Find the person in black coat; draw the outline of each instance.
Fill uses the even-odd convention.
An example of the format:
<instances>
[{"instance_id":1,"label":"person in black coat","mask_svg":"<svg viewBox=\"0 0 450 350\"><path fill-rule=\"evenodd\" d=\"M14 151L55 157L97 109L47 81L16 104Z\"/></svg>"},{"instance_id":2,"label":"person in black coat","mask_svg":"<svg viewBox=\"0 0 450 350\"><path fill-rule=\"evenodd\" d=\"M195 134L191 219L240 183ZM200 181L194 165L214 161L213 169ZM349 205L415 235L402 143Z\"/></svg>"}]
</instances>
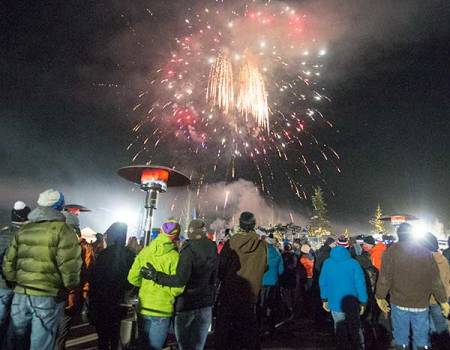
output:
<instances>
[{"instance_id":1,"label":"person in black coat","mask_svg":"<svg viewBox=\"0 0 450 350\"><path fill-rule=\"evenodd\" d=\"M105 233L106 237L107 248L101 251L95 261L92 272L92 276L89 297L89 315L91 323L94 325L98 334L98 346L100 350L113 349L118 349L120 338L120 324L123 314L120 304L124 303L126 292L134 287L128 283L127 277L134 260L135 254L125 246L127 233L127 225L124 223L116 222L110 226Z\"/></svg>"},{"instance_id":2,"label":"person in black coat","mask_svg":"<svg viewBox=\"0 0 450 350\"><path fill-rule=\"evenodd\" d=\"M180 258L175 276L156 271L152 265L148 264L146 268L141 269L142 276L164 286L175 287L185 287L184 292L176 299L175 308L175 332L179 348L192 350L203 349L212 320L212 307L214 303L215 289L215 284L217 276L218 258L216 245L206 237L206 223L202 220L195 219L190 222L188 229L188 239L183 245L180 252Z\"/></svg>"}]
</instances>

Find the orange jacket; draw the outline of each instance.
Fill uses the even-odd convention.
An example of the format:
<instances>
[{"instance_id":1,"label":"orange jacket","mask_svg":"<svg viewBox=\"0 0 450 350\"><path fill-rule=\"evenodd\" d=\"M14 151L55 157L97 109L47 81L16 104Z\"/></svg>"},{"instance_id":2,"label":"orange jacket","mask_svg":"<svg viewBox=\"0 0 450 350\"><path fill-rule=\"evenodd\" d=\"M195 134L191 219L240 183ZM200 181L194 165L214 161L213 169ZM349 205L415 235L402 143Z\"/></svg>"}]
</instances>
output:
<instances>
[{"instance_id":1,"label":"orange jacket","mask_svg":"<svg viewBox=\"0 0 450 350\"><path fill-rule=\"evenodd\" d=\"M386 250L386 246L382 242L378 242L369 253L371 257L371 261L374 267L379 271L381 270L382 258L382 256L385 250Z\"/></svg>"},{"instance_id":2,"label":"orange jacket","mask_svg":"<svg viewBox=\"0 0 450 350\"><path fill-rule=\"evenodd\" d=\"M303 256L300 259L300 263L302 264L306 271L307 278L312 278L313 276L314 260L311 259L305 255L301 255Z\"/></svg>"},{"instance_id":3,"label":"orange jacket","mask_svg":"<svg viewBox=\"0 0 450 350\"><path fill-rule=\"evenodd\" d=\"M94 260L94 253L93 248L84 238L80 242L81 250L82 262L83 260L81 271L80 280L80 284L78 288L69 291L67 296L65 310L69 313L75 313L79 311L88 295L89 287L90 273L92 269Z\"/></svg>"}]
</instances>

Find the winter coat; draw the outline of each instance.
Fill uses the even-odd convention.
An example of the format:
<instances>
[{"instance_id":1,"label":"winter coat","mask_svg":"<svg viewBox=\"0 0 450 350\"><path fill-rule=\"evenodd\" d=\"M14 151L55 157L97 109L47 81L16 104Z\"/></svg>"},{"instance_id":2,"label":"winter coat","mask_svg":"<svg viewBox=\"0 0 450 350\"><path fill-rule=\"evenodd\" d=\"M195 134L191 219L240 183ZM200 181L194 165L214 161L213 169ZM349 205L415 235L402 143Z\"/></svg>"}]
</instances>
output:
<instances>
[{"instance_id":1,"label":"winter coat","mask_svg":"<svg viewBox=\"0 0 450 350\"><path fill-rule=\"evenodd\" d=\"M362 268L356 260L352 259L348 250L342 247L338 246L331 249L330 258L325 261L319 278L320 292L322 300L327 301L330 309L337 312L343 312L343 307L345 310L345 305L346 298L350 297L357 298L360 304L366 304L368 300L365 279Z\"/></svg>"},{"instance_id":2,"label":"winter coat","mask_svg":"<svg viewBox=\"0 0 450 350\"><path fill-rule=\"evenodd\" d=\"M80 277L80 283L78 287L74 289L69 291L66 302L65 310L66 314L73 314L79 312L88 296L90 284L91 275L94 261L94 257L93 248L84 238L80 242L82 262Z\"/></svg>"},{"instance_id":3,"label":"winter coat","mask_svg":"<svg viewBox=\"0 0 450 350\"><path fill-rule=\"evenodd\" d=\"M267 252L268 256L268 269L263 276L263 286L273 286L277 285L278 280L280 276L284 273L284 266L282 258L279 252L272 244L268 244L268 248Z\"/></svg>"},{"instance_id":4,"label":"winter coat","mask_svg":"<svg viewBox=\"0 0 450 350\"><path fill-rule=\"evenodd\" d=\"M367 289L370 297L373 298L376 284L378 276L378 271L371 261L370 256L368 253L365 252L360 255L357 255L353 257L360 265L362 268L365 275Z\"/></svg>"},{"instance_id":5,"label":"winter coat","mask_svg":"<svg viewBox=\"0 0 450 350\"><path fill-rule=\"evenodd\" d=\"M385 244L381 242L378 242L372 249L369 253L371 258L372 265L379 271L381 270L382 258L382 256L386 248Z\"/></svg>"},{"instance_id":6,"label":"winter coat","mask_svg":"<svg viewBox=\"0 0 450 350\"><path fill-rule=\"evenodd\" d=\"M19 228L18 226L12 225L13 226L8 226L0 230L0 289L8 289L9 287L7 282L4 278L1 264L2 264L4 256L6 252L15 233Z\"/></svg>"},{"instance_id":7,"label":"winter coat","mask_svg":"<svg viewBox=\"0 0 450 350\"><path fill-rule=\"evenodd\" d=\"M433 258L432 254L429 250L414 242L408 241L401 241L394 244L384 252L382 260L382 266L377 283L376 290L376 297L379 299L385 299L389 293L391 303L401 307L414 308L428 308L431 294L433 294L438 302L442 303L447 301L447 296L443 285L440 279L439 272L437 265Z\"/></svg>"},{"instance_id":8,"label":"winter coat","mask_svg":"<svg viewBox=\"0 0 450 350\"><path fill-rule=\"evenodd\" d=\"M297 260L293 252L286 252L286 251L282 253L283 264L284 266L284 273L280 277L280 286L284 288L291 289L295 289L296 287Z\"/></svg>"},{"instance_id":9,"label":"winter coat","mask_svg":"<svg viewBox=\"0 0 450 350\"><path fill-rule=\"evenodd\" d=\"M302 255L299 262L302 266L305 272L305 277L308 278L313 278L314 264L314 260L310 255L306 254L302 254Z\"/></svg>"},{"instance_id":10,"label":"winter coat","mask_svg":"<svg viewBox=\"0 0 450 350\"><path fill-rule=\"evenodd\" d=\"M256 303L262 284L262 279L267 267L267 243L260 240L258 235L254 231L246 232L239 229L224 245L219 260L219 278L222 282L221 291L221 297L225 298L225 302Z\"/></svg>"},{"instance_id":11,"label":"winter coat","mask_svg":"<svg viewBox=\"0 0 450 350\"><path fill-rule=\"evenodd\" d=\"M447 299L450 298L450 267L448 262L446 258L439 252L433 252L432 254L435 261L438 267L441 281L446 291L447 297ZM430 300L430 304L437 304L435 297L432 295Z\"/></svg>"},{"instance_id":12,"label":"winter coat","mask_svg":"<svg viewBox=\"0 0 450 350\"><path fill-rule=\"evenodd\" d=\"M185 287L183 293L177 297L175 307L177 312L198 309L214 305L215 288L215 284L217 276L218 260L216 244L205 237L200 239L188 240L184 243L180 252L180 259L176 270L176 274L172 275L161 272L156 273L155 282L164 286L173 287Z\"/></svg>"},{"instance_id":13,"label":"winter coat","mask_svg":"<svg viewBox=\"0 0 450 350\"><path fill-rule=\"evenodd\" d=\"M144 315L164 317L171 317L174 312L174 308L175 298L183 292L183 288L162 286L151 280L143 279L140 274L140 269L150 263L157 270L171 275L176 274L179 257L175 244L164 234L160 233L153 241L138 254L128 274L128 281L135 286L140 288L139 293L139 312Z\"/></svg>"},{"instance_id":14,"label":"winter coat","mask_svg":"<svg viewBox=\"0 0 450 350\"><path fill-rule=\"evenodd\" d=\"M4 277L15 284L14 292L37 296L56 296L65 289L73 289L79 284L80 276L80 270L82 263L80 246L75 232L66 224L64 215L50 207L38 207L30 213L28 217L32 222L21 227L14 236L4 258L3 267Z\"/></svg>"},{"instance_id":15,"label":"winter coat","mask_svg":"<svg viewBox=\"0 0 450 350\"><path fill-rule=\"evenodd\" d=\"M327 245L324 245L319 249L317 253L317 257L314 264L314 274L315 276L319 276L324 263L330 256L331 251L331 247Z\"/></svg>"},{"instance_id":16,"label":"winter coat","mask_svg":"<svg viewBox=\"0 0 450 350\"><path fill-rule=\"evenodd\" d=\"M443 252L444 258L445 256L450 265L450 247L446 249Z\"/></svg>"},{"instance_id":17,"label":"winter coat","mask_svg":"<svg viewBox=\"0 0 450 350\"><path fill-rule=\"evenodd\" d=\"M127 280L128 273L133 263L135 256L133 252L123 245L113 244L100 252L96 259L92 268L91 275L89 295L89 308L91 321L95 324L98 319L106 316L114 318L119 318L117 310L120 304L125 302L125 298L126 292L134 288Z\"/></svg>"}]
</instances>

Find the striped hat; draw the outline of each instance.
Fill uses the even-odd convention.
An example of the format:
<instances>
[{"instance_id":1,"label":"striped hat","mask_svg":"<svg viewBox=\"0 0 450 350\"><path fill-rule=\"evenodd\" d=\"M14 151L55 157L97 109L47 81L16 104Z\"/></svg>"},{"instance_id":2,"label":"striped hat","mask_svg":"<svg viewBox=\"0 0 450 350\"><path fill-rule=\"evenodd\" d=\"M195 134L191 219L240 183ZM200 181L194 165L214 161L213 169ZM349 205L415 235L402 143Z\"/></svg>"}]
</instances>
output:
<instances>
[{"instance_id":1,"label":"striped hat","mask_svg":"<svg viewBox=\"0 0 450 350\"><path fill-rule=\"evenodd\" d=\"M349 241L348 237L344 235L340 235L336 241L336 245L339 246L346 248L350 247L349 246Z\"/></svg>"}]
</instances>

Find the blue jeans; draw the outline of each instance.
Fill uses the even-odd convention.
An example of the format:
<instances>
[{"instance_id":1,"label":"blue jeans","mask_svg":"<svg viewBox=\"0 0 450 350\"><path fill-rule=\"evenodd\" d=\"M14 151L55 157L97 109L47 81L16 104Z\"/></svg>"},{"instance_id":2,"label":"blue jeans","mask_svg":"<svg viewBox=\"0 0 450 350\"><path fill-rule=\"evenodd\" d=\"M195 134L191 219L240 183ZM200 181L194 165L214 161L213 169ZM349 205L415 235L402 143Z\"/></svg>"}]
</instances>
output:
<instances>
[{"instance_id":1,"label":"blue jeans","mask_svg":"<svg viewBox=\"0 0 450 350\"><path fill-rule=\"evenodd\" d=\"M0 341L0 349L2 349L6 342L8 325L10 316L11 305L14 294L12 290L8 289L0 289L0 336L1 334Z\"/></svg>"},{"instance_id":2,"label":"blue jeans","mask_svg":"<svg viewBox=\"0 0 450 350\"><path fill-rule=\"evenodd\" d=\"M414 346L419 347L423 347L430 346L429 339L429 332L430 328L429 321L429 311L417 312L405 311L400 309L395 305L392 304L392 308L391 315L393 331L394 341L397 346L409 346L410 338L410 326L412 330L412 337Z\"/></svg>"},{"instance_id":3,"label":"blue jeans","mask_svg":"<svg viewBox=\"0 0 450 350\"><path fill-rule=\"evenodd\" d=\"M160 317L156 316L140 315L141 329L142 343L143 341L143 348L151 350L158 350L162 349L166 340L172 318L170 317Z\"/></svg>"},{"instance_id":4,"label":"blue jeans","mask_svg":"<svg viewBox=\"0 0 450 350\"><path fill-rule=\"evenodd\" d=\"M430 327L431 333L435 333L440 334L445 333L449 333L449 330L447 321L443 315L439 304L434 304L430 306L429 312L430 320Z\"/></svg>"},{"instance_id":5,"label":"blue jeans","mask_svg":"<svg viewBox=\"0 0 450 350\"><path fill-rule=\"evenodd\" d=\"M64 302L60 303L56 302L54 297L50 296L31 296L18 293L14 293L11 310L11 325L10 327L14 344L13 345L14 349L27 349L29 343L29 350L53 349L56 336L57 330L64 306ZM31 335L28 333L31 329ZM8 344L10 347L12 344Z\"/></svg>"},{"instance_id":6,"label":"blue jeans","mask_svg":"<svg viewBox=\"0 0 450 350\"><path fill-rule=\"evenodd\" d=\"M202 350L204 347L212 320L212 306L199 309L191 310L178 313L175 318L175 333L180 350Z\"/></svg>"}]
</instances>

